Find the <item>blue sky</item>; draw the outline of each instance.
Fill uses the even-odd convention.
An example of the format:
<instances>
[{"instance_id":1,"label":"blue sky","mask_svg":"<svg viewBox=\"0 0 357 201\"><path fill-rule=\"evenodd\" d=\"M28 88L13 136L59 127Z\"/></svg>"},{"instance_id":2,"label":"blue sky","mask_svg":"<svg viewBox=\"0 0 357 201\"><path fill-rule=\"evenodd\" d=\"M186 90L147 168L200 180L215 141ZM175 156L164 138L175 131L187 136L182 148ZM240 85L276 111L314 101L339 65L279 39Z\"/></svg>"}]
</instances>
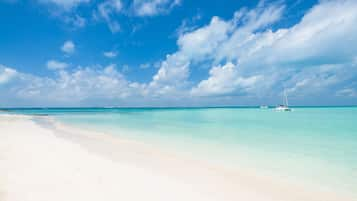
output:
<instances>
[{"instance_id":1,"label":"blue sky","mask_svg":"<svg viewBox=\"0 0 357 201\"><path fill-rule=\"evenodd\" d=\"M294 105L357 105L357 2L353 0L335 0L305 1L297 0L261 1L214 0L210 1L168 0L108 0L104 1L82 0L0 0L0 107L46 106L163 106L252 105L269 104L274 105L280 103L283 89L289 94L290 103Z\"/></svg>"}]
</instances>

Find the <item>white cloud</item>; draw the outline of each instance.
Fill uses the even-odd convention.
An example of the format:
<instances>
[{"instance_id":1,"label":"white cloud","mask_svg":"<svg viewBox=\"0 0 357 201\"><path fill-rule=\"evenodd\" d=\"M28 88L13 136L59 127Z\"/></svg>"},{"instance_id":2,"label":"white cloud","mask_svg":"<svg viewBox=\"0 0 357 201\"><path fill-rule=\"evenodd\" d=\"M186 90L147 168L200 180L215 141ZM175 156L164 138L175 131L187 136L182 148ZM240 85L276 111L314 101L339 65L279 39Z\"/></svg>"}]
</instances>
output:
<instances>
[{"instance_id":1,"label":"white cloud","mask_svg":"<svg viewBox=\"0 0 357 201\"><path fill-rule=\"evenodd\" d=\"M166 56L166 60L162 61L158 72L153 76L153 80L149 85L152 90L160 94L165 93L177 93L177 89L187 86L187 80L189 76L189 66L193 63L209 59L214 55L214 52L217 47L222 41L226 40L230 27L230 23L225 22L217 17L213 17L209 25L186 34L180 36L178 40L179 51L173 54Z\"/></svg>"},{"instance_id":2,"label":"white cloud","mask_svg":"<svg viewBox=\"0 0 357 201\"><path fill-rule=\"evenodd\" d=\"M98 5L98 11L96 15L98 15L97 17L104 19L106 23L107 23L109 28L112 33L115 33L120 31L120 26L119 22L113 19L113 15L120 13L122 11L123 7L121 0L109 0L103 2Z\"/></svg>"},{"instance_id":3,"label":"white cloud","mask_svg":"<svg viewBox=\"0 0 357 201\"><path fill-rule=\"evenodd\" d=\"M243 9L236 12L230 21L215 17L206 25L191 31L181 33L177 41L178 50L168 55L159 62L159 68L150 82L140 83L127 80L121 72L117 70L115 65L104 67L100 66L80 67L74 70L63 69L56 72L54 78L40 77L9 70L0 69L0 82L12 85L0 89L6 94L16 94L17 99L40 103L84 105L99 103L103 105L125 103L140 105L147 103L161 103L165 100L169 103L189 103L194 100L207 101L228 98L232 96L237 102L247 97L278 98L282 88L286 88L290 96L301 97L302 102L308 97L315 96L333 98L355 97L357 89L357 61L357 2L353 0L333 1L322 1L309 10L298 23L290 27L272 30L270 27L280 20L284 12L284 5L277 3L266 5L261 3L253 10ZM202 80L198 80L195 76L196 67L209 70L208 76Z\"/></svg>"},{"instance_id":4,"label":"white cloud","mask_svg":"<svg viewBox=\"0 0 357 201\"><path fill-rule=\"evenodd\" d=\"M357 74L352 72L357 72L357 65L353 64L324 64L326 65L321 65L306 67L295 73L291 75L290 79L285 81L287 87L287 91L298 96L303 96L321 94L326 93L332 95L334 95L336 91L340 91L342 87L345 88L345 84L350 85L350 81L357 79Z\"/></svg>"},{"instance_id":5,"label":"white cloud","mask_svg":"<svg viewBox=\"0 0 357 201\"><path fill-rule=\"evenodd\" d=\"M128 82L120 72L116 70L116 64L112 64L104 67L100 66L80 67L72 71L62 70L55 74L55 78L42 77L18 72L16 77L12 78L12 85L5 88L0 88L3 94L8 94L10 100L10 98L26 105L69 106L105 104L105 103L112 104L117 104L126 99L133 96L137 97L140 95L138 90L141 86L140 84L133 82L132 83ZM1 77L4 75L0 73Z\"/></svg>"},{"instance_id":6,"label":"white cloud","mask_svg":"<svg viewBox=\"0 0 357 201\"><path fill-rule=\"evenodd\" d=\"M239 75L238 67L232 63L229 62L223 66L217 66L212 68L209 73L210 75L208 79L200 82L197 87L193 88L191 92L193 95L204 96L224 95L231 94L240 89L240 93L247 92L252 88L255 87L256 83L261 80L262 76L253 76L244 78Z\"/></svg>"},{"instance_id":7,"label":"white cloud","mask_svg":"<svg viewBox=\"0 0 357 201\"><path fill-rule=\"evenodd\" d=\"M223 20L213 16L210 24L192 31L181 34L177 43L179 47L178 51L166 57L158 72L154 77L151 84L161 89L168 88L173 91L180 87L190 91L192 95L204 96L213 95L228 96L232 94L242 94L249 93L249 95L265 96L279 93L281 89L285 87L297 94L327 93L326 90L336 90L352 79L357 79L356 70L355 60L357 49L357 12L357 2L350 0L343 1L322 1L307 12L300 22L289 28L272 31L269 27L280 20L285 6L280 4L264 5L264 0L253 10L242 9L236 12L231 20ZM187 86L190 76L190 68L202 65L212 65L208 78L200 82L191 89Z\"/></svg>"},{"instance_id":8,"label":"white cloud","mask_svg":"<svg viewBox=\"0 0 357 201\"><path fill-rule=\"evenodd\" d=\"M247 55L243 62L250 63L254 63L251 61L257 59L262 60L267 63L280 64L288 64L311 63L319 64L334 63L344 61L350 61L355 55L356 48L349 45L357 42L355 35L357 31L356 25L357 15L355 11L357 7L356 1L324 1L312 8L303 18L298 24L288 29L280 29L275 32L265 32L264 35L255 35L255 43L248 48L252 49L255 48L251 55ZM326 17L325 13L330 13Z\"/></svg>"},{"instance_id":9,"label":"white cloud","mask_svg":"<svg viewBox=\"0 0 357 201\"><path fill-rule=\"evenodd\" d=\"M106 51L108 52L104 52L103 55L108 58L115 58L116 57L118 53L115 51Z\"/></svg>"},{"instance_id":10,"label":"white cloud","mask_svg":"<svg viewBox=\"0 0 357 201\"><path fill-rule=\"evenodd\" d=\"M242 21L244 30L249 30L254 31L260 28L264 28L266 26L279 19L284 6L276 5L275 4L264 9L260 7L255 10L249 11L244 10L237 12L232 20L226 21L223 20L218 17L213 17L209 24L193 31L185 33L179 36L177 43L180 49L176 53L167 56L166 60L162 62L162 64L157 74L153 77L153 81L149 84L158 88L170 88L170 91L175 91L174 89L178 87L185 87L182 85L187 85L187 80L189 76L189 66L201 62L215 60L223 44L230 40L235 30L238 30L237 25L239 20Z\"/></svg>"},{"instance_id":11,"label":"white cloud","mask_svg":"<svg viewBox=\"0 0 357 201\"><path fill-rule=\"evenodd\" d=\"M35 0L47 6L51 16L61 20L63 22L72 28L83 28L91 20L105 22L112 33L116 33L121 31L121 24L118 19L118 17L139 17L154 16L169 13L172 9L180 4L182 0L136 0L124 1L125 3L121 0L105 0L101 1L83 0ZM91 14L92 18L88 19L88 12L83 10L84 8L92 10ZM140 28L140 25L133 25L133 32ZM87 4L87 6L82 6L83 9L75 9L78 7ZM92 9L93 5L97 9Z\"/></svg>"},{"instance_id":12,"label":"white cloud","mask_svg":"<svg viewBox=\"0 0 357 201\"><path fill-rule=\"evenodd\" d=\"M197 60L210 59L206 57L211 57L214 52L221 42L224 42L227 38L231 28L231 23L224 21L217 17L213 17L209 25L191 32L185 34L180 36L177 42L180 48L180 54L186 55L190 59Z\"/></svg>"},{"instance_id":13,"label":"white cloud","mask_svg":"<svg viewBox=\"0 0 357 201\"><path fill-rule=\"evenodd\" d=\"M8 82L12 79L17 75L17 71L13 69L0 64L0 84L3 84Z\"/></svg>"},{"instance_id":14,"label":"white cloud","mask_svg":"<svg viewBox=\"0 0 357 201\"><path fill-rule=\"evenodd\" d=\"M138 16L153 16L161 14L168 13L173 7L177 6L182 2L179 0L134 0L133 3L134 14Z\"/></svg>"},{"instance_id":15,"label":"white cloud","mask_svg":"<svg viewBox=\"0 0 357 201\"><path fill-rule=\"evenodd\" d=\"M68 67L68 64L67 63L54 60L49 60L46 65L47 65L47 68L51 70L60 70L64 69Z\"/></svg>"},{"instance_id":16,"label":"white cloud","mask_svg":"<svg viewBox=\"0 0 357 201\"><path fill-rule=\"evenodd\" d=\"M90 4L90 0L37 0L38 2L43 4L46 5L48 12L49 13L51 18L54 18L59 20L66 25L67 28L74 29L83 28L87 24L87 20L83 14L76 8L83 4Z\"/></svg>"},{"instance_id":17,"label":"white cloud","mask_svg":"<svg viewBox=\"0 0 357 201\"><path fill-rule=\"evenodd\" d=\"M89 0L39 0L39 2L44 3L50 3L63 8L66 10L69 10L79 5L80 4L84 3L88 3L91 1Z\"/></svg>"},{"instance_id":18,"label":"white cloud","mask_svg":"<svg viewBox=\"0 0 357 201\"><path fill-rule=\"evenodd\" d=\"M348 79L352 79L351 76L357 76L354 74L350 74L355 68L352 61L356 54L357 48L350 44L357 44L356 30L357 22L357 5L356 1L323 1L308 11L299 23L287 29L279 29L274 32L270 30L261 32L248 34L247 37L238 37L233 40L227 42L220 51L218 60L238 60L241 67L241 72L246 75L259 74L263 74L271 82L275 82L275 86L291 88L295 94L317 94L327 90L333 90ZM242 36L240 32L235 33ZM324 13L329 13L328 17Z\"/></svg>"},{"instance_id":19,"label":"white cloud","mask_svg":"<svg viewBox=\"0 0 357 201\"><path fill-rule=\"evenodd\" d=\"M75 44L70 40L66 41L62 46L61 49L64 53L69 54L73 54L75 51Z\"/></svg>"}]
</instances>

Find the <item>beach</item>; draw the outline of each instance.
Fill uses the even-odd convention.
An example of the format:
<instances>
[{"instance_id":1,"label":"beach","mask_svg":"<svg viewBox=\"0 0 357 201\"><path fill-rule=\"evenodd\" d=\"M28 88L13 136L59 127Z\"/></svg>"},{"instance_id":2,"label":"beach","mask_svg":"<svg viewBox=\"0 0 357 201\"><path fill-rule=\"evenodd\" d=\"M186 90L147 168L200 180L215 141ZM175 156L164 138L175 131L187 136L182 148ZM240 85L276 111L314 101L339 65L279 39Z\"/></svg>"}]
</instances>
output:
<instances>
[{"instance_id":1,"label":"beach","mask_svg":"<svg viewBox=\"0 0 357 201\"><path fill-rule=\"evenodd\" d=\"M288 183L282 179L265 176L255 172L244 169L227 169L200 161L187 158L183 158L159 149L150 145L105 134L74 128L55 121L44 126L33 120L40 117L1 114L0 119L0 201L24 201L71 200L75 201L106 200L200 200L245 200L260 201L279 200L283 201L294 200L318 201L323 200L357 200L353 196L320 189L314 189L292 183Z\"/></svg>"}]
</instances>

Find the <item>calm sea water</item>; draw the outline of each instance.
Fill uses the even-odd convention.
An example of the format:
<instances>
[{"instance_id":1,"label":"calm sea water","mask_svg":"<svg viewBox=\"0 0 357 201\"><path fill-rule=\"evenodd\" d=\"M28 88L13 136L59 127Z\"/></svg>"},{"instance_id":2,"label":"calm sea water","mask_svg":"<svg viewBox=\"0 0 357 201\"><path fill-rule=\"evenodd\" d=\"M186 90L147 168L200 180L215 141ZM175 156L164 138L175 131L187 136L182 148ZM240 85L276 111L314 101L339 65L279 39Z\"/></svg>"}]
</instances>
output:
<instances>
[{"instance_id":1,"label":"calm sea water","mask_svg":"<svg viewBox=\"0 0 357 201\"><path fill-rule=\"evenodd\" d=\"M122 109L87 108L69 109L14 109L13 112L29 114L45 114L53 116L62 122L81 127L102 131L123 137L149 143L180 154L198 158L216 164L224 165L228 168L240 167L256 169L267 174L273 174L298 181L310 182L328 188L335 188L348 191L357 191L357 107L299 107L290 112L277 112L271 109L247 108L166 108L156 109L152 108Z\"/></svg>"}]
</instances>

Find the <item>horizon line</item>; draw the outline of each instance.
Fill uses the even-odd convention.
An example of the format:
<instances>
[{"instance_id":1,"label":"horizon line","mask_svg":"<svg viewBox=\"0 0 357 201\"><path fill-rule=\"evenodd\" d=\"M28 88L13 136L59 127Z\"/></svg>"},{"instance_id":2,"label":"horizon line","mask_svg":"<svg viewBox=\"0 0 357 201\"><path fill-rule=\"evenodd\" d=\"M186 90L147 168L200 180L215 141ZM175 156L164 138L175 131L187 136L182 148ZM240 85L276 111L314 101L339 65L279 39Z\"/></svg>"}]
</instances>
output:
<instances>
[{"instance_id":1,"label":"horizon line","mask_svg":"<svg viewBox=\"0 0 357 201\"><path fill-rule=\"evenodd\" d=\"M2 110L6 110L27 109L188 109L193 108L191 109L210 108L258 108L261 106L275 107L277 105L229 105L225 106L129 106L131 107L123 106L125 107L117 106L91 106L63 107L12 107L0 107L0 111ZM357 105L298 105L290 106L292 105L288 106L293 108L306 107L357 107Z\"/></svg>"}]
</instances>

